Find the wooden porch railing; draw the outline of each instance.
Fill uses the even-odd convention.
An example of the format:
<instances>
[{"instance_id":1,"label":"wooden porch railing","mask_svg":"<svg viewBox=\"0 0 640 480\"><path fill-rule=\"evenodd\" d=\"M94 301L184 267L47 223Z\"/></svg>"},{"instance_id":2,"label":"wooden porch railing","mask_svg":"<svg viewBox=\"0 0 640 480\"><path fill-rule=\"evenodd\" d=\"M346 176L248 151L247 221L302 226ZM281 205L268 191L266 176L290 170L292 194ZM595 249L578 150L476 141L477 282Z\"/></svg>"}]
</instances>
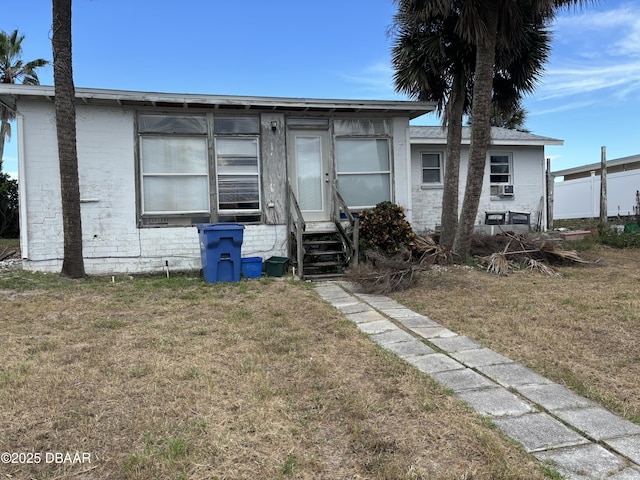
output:
<instances>
[{"instance_id":1,"label":"wooden porch railing","mask_svg":"<svg viewBox=\"0 0 640 480\"><path fill-rule=\"evenodd\" d=\"M339 192L335 183L332 186L333 199L335 207L333 219L339 233L349 250L349 262L353 265L358 265L359 251L359 217L353 215L345 201ZM351 236L343 226L341 214L344 214L345 220L349 223Z\"/></svg>"},{"instance_id":2,"label":"wooden porch railing","mask_svg":"<svg viewBox=\"0 0 640 480\"><path fill-rule=\"evenodd\" d=\"M296 241L296 255L297 265L300 277L302 278L303 270L304 249L303 246L303 234L306 229L306 225L296 197L290 184L288 184L288 192L290 205L289 222L289 231L294 233Z\"/></svg>"}]
</instances>

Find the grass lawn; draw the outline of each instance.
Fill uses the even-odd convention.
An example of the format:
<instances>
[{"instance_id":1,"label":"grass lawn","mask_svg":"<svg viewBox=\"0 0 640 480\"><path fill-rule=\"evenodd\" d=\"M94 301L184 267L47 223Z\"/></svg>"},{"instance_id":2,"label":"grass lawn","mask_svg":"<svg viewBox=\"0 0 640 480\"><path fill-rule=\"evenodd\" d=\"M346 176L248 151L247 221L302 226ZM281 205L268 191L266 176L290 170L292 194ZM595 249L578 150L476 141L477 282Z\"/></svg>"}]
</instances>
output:
<instances>
[{"instance_id":1,"label":"grass lawn","mask_svg":"<svg viewBox=\"0 0 640 480\"><path fill-rule=\"evenodd\" d=\"M35 464L0 464L0 477L15 479L401 479L483 480L556 478L484 420L427 377L375 345L318 296L308 284L260 280L210 285L190 276L101 279L75 281L24 272L0 273L0 450L40 461ZM509 284L513 279L498 279L481 273L452 271L424 281L432 287L410 291L403 297L443 322L457 320L458 308L431 311L433 304L425 292L432 290L445 297L456 286L464 287L480 304L475 317L488 325L493 309L506 307L503 294L478 292L474 282ZM559 280L530 275L523 279L533 291L522 290L521 303L536 304L533 293L556 281L558 310L580 309L586 301L572 296L559 287L598 269L581 269ZM624 306L636 300L631 287L611 294ZM546 338L544 356L551 364L562 359L553 353L553 340ZM505 352L537 351L522 339ZM530 315L517 323L524 333L532 320ZM55 463L55 454L71 453L67 462ZM613 330L622 327L608 325L602 333L603 340ZM481 340L487 343L495 338L489 330ZM624 320L637 328L637 316ZM574 334L563 325L566 336Z\"/></svg>"},{"instance_id":2,"label":"grass lawn","mask_svg":"<svg viewBox=\"0 0 640 480\"><path fill-rule=\"evenodd\" d=\"M566 266L559 268L561 276L549 277L530 272L514 273L508 276L495 276L474 268L452 267L442 271L433 270L421 278L417 287L392 296L399 301L457 332L466 335L512 359L527 365L543 375L574 390L578 393L600 403L605 407L635 422L640 423L640 310L640 249L617 249L597 247L579 253L583 258L600 261L594 266Z\"/></svg>"}]
</instances>

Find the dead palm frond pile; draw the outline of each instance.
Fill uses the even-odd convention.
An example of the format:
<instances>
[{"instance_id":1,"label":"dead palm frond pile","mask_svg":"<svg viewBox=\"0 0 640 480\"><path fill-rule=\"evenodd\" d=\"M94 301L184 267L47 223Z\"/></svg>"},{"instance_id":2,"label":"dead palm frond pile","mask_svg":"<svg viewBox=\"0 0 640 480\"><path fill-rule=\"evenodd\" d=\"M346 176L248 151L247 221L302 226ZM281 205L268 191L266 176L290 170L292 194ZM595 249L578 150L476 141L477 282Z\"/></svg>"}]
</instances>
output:
<instances>
[{"instance_id":1,"label":"dead palm frond pile","mask_svg":"<svg viewBox=\"0 0 640 480\"><path fill-rule=\"evenodd\" d=\"M413 284L417 272L426 268L416 261L408 250L404 249L396 255L390 256L385 255L375 250L366 250L365 255L365 261L349 269L347 276L348 280L361 286L367 293L382 294L405 290Z\"/></svg>"},{"instance_id":2,"label":"dead palm frond pile","mask_svg":"<svg viewBox=\"0 0 640 480\"><path fill-rule=\"evenodd\" d=\"M450 264L452 260L451 253L448 249L443 248L431 235L424 235L422 236L416 236L414 239L415 251L414 255L418 258L418 263L423 266L435 264Z\"/></svg>"},{"instance_id":3,"label":"dead palm frond pile","mask_svg":"<svg viewBox=\"0 0 640 480\"><path fill-rule=\"evenodd\" d=\"M561 275L553 266L572 264L592 265L598 263L582 259L575 250L564 250L562 242L539 235L520 235L504 231L500 236L476 235L472 238L471 253L481 267L493 274L506 276L515 271L531 271L550 276ZM428 270L433 264L446 265L453 263L450 250L442 247L432 235L420 235L413 238L414 249L410 251L405 248L392 257L375 250L367 250L360 264L350 269L346 275L349 280L360 285L367 293L386 294L407 289L413 284L418 272Z\"/></svg>"},{"instance_id":4,"label":"dead palm frond pile","mask_svg":"<svg viewBox=\"0 0 640 480\"><path fill-rule=\"evenodd\" d=\"M582 259L575 250L564 250L561 243L544 238L538 238L508 233L504 233L501 237L505 245L499 250L487 255L476 255L479 264L485 267L491 273L499 275L508 275L511 271L527 269L551 276L556 276L560 274L552 266L570 263L589 264L598 263Z\"/></svg>"}]
</instances>

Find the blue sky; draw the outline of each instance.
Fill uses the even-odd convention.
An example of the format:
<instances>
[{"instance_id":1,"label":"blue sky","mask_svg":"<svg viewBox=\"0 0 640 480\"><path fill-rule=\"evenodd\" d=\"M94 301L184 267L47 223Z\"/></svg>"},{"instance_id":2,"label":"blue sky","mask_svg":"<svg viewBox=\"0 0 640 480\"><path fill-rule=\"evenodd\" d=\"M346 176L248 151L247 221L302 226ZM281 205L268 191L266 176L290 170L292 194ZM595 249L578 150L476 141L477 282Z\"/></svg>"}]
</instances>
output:
<instances>
[{"instance_id":1,"label":"blue sky","mask_svg":"<svg viewBox=\"0 0 640 480\"><path fill-rule=\"evenodd\" d=\"M407 99L394 92L390 62L391 40L387 34L395 9L392 0L325 0L319 3L296 0L249 0L239 1L217 0L73 0L74 79L76 87L231 95L363 99ZM601 146L606 146L608 159L640 154L640 124L634 117L640 109L640 0L602 0L595 6L560 13L554 28L553 52L545 74L535 93L524 100L528 113L527 128L536 134L564 139L563 147L547 147L553 171L600 161ZM3 1L0 29L10 31L17 28L26 35L23 45L23 59L52 58L50 38L51 0ZM15 140L7 145L4 158L4 171L17 171ZM40 71L41 84L53 85L52 66ZM432 114L418 119L414 124L437 125L440 120Z\"/></svg>"}]
</instances>

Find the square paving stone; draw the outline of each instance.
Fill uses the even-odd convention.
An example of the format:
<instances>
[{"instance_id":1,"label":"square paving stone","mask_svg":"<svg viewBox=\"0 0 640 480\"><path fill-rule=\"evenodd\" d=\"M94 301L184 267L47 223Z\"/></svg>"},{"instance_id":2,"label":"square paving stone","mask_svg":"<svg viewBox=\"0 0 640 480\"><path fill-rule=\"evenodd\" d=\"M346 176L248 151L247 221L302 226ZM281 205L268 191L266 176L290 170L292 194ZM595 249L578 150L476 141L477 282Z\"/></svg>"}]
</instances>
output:
<instances>
[{"instance_id":1,"label":"square paving stone","mask_svg":"<svg viewBox=\"0 0 640 480\"><path fill-rule=\"evenodd\" d=\"M412 339L412 341L408 342L395 343L384 345L384 348L388 349L400 357L405 359L409 357L416 357L426 355L435 354L434 350L423 343L416 339Z\"/></svg>"},{"instance_id":2,"label":"square paving stone","mask_svg":"<svg viewBox=\"0 0 640 480\"><path fill-rule=\"evenodd\" d=\"M386 308L389 309L398 308L402 308L403 306L397 302L385 296L364 294L355 294L363 301L378 309L382 309Z\"/></svg>"},{"instance_id":3,"label":"square paving stone","mask_svg":"<svg viewBox=\"0 0 640 480\"><path fill-rule=\"evenodd\" d=\"M480 366L492 365L512 362L513 361L499 354L488 348L481 348L473 350L467 350L450 353L452 357L470 367L474 368ZM433 340L434 344L435 340Z\"/></svg>"},{"instance_id":4,"label":"square paving stone","mask_svg":"<svg viewBox=\"0 0 640 480\"><path fill-rule=\"evenodd\" d=\"M358 328L363 332L370 335L378 334L387 331L398 330L398 327L391 322L387 320L378 320L380 321L366 322L357 324Z\"/></svg>"},{"instance_id":5,"label":"square paving stone","mask_svg":"<svg viewBox=\"0 0 640 480\"><path fill-rule=\"evenodd\" d=\"M515 387L532 384L548 384L552 382L520 364L513 362L503 364L483 366L478 366L477 369L487 376L505 387Z\"/></svg>"},{"instance_id":6,"label":"square paving stone","mask_svg":"<svg viewBox=\"0 0 640 480\"><path fill-rule=\"evenodd\" d=\"M406 323L404 325L408 327L412 331L417 334L426 339L439 338L444 338L457 336L458 334L448 329L441 326L415 327L408 326Z\"/></svg>"},{"instance_id":7,"label":"square paving stone","mask_svg":"<svg viewBox=\"0 0 640 480\"><path fill-rule=\"evenodd\" d=\"M338 306L336 307L341 313L346 314L359 313L369 311L373 311L372 307L364 303L358 302L357 303L349 304L342 306Z\"/></svg>"},{"instance_id":8,"label":"square paving stone","mask_svg":"<svg viewBox=\"0 0 640 480\"><path fill-rule=\"evenodd\" d=\"M359 300L353 297L340 297L337 299L330 299L326 301L339 310L341 307L346 307L354 305L364 305Z\"/></svg>"},{"instance_id":9,"label":"square paving stone","mask_svg":"<svg viewBox=\"0 0 640 480\"><path fill-rule=\"evenodd\" d=\"M517 416L532 412L534 409L520 398L502 387L488 389L469 391L463 391L455 395L462 400L482 415L495 417L508 416Z\"/></svg>"},{"instance_id":10,"label":"square paving stone","mask_svg":"<svg viewBox=\"0 0 640 480\"><path fill-rule=\"evenodd\" d=\"M558 384L552 383L545 385L529 385L518 387L518 392L529 400L547 410L552 411L563 409L594 406L595 404L587 399Z\"/></svg>"},{"instance_id":11,"label":"square paving stone","mask_svg":"<svg viewBox=\"0 0 640 480\"><path fill-rule=\"evenodd\" d=\"M385 346L389 344L401 342L406 342L419 341L410 334L398 328L398 329L381 333L379 334L372 335L372 339L377 343L381 345Z\"/></svg>"},{"instance_id":12,"label":"square paving stone","mask_svg":"<svg viewBox=\"0 0 640 480\"><path fill-rule=\"evenodd\" d=\"M544 463L548 464L559 473L568 479L610 479L613 474L622 470L625 466L624 460L608 451L600 445L590 443L588 444L565 448L561 448L538 453L534 453L534 456Z\"/></svg>"},{"instance_id":13,"label":"square paving stone","mask_svg":"<svg viewBox=\"0 0 640 480\"><path fill-rule=\"evenodd\" d=\"M640 435L635 435L633 436L627 436L605 440L605 443L622 455L628 458L640 466Z\"/></svg>"},{"instance_id":14,"label":"square paving stone","mask_svg":"<svg viewBox=\"0 0 640 480\"><path fill-rule=\"evenodd\" d=\"M604 409L599 407L590 407L574 409L554 411L554 414L570 425L583 432L596 440L610 439L616 437L635 435L640 434L640 426L623 418L619 417Z\"/></svg>"},{"instance_id":15,"label":"square paving stone","mask_svg":"<svg viewBox=\"0 0 640 480\"><path fill-rule=\"evenodd\" d=\"M567 427L557 420L545 413L533 413L515 417L507 417L497 418L493 420L497 427L510 437L523 445L527 452L534 452L567 446L589 443L587 439Z\"/></svg>"},{"instance_id":16,"label":"square paving stone","mask_svg":"<svg viewBox=\"0 0 640 480\"><path fill-rule=\"evenodd\" d=\"M351 303L360 301L358 299L352 296L341 290L340 292L330 293L332 294L318 292L323 300L332 304L349 302Z\"/></svg>"},{"instance_id":17,"label":"square paving stone","mask_svg":"<svg viewBox=\"0 0 640 480\"><path fill-rule=\"evenodd\" d=\"M438 327L442 328L442 326L428 317L420 314L414 313L414 315L409 317L399 319L403 325L409 328L430 327Z\"/></svg>"},{"instance_id":18,"label":"square paving stone","mask_svg":"<svg viewBox=\"0 0 640 480\"><path fill-rule=\"evenodd\" d=\"M361 323L365 323L377 321L385 320L385 317L373 310L369 310L367 311L359 312L346 315L346 318L358 324Z\"/></svg>"},{"instance_id":19,"label":"square paving stone","mask_svg":"<svg viewBox=\"0 0 640 480\"><path fill-rule=\"evenodd\" d=\"M410 309L399 306L401 308L382 308L380 309L382 313L392 318L399 320L407 318L415 317L420 314L418 314Z\"/></svg>"},{"instance_id":20,"label":"square paving stone","mask_svg":"<svg viewBox=\"0 0 640 480\"><path fill-rule=\"evenodd\" d=\"M496 387L496 384L485 377L470 369L464 367L464 369L433 373L432 376L435 380L457 393L462 391L483 388L489 388Z\"/></svg>"},{"instance_id":21,"label":"square paving stone","mask_svg":"<svg viewBox=\"0 0 640 480\"><path fill-rule=\"evenodd\" d=\"M431 342L439 348L447 352L454 352L466 350L472 350L477 349L481 346L479 344L466 336L458 335L459 336L444 338L437 338L431 339Z\"/></svg>"},{"instance_id":22,"label":"square paving stone","mask_svg":"<svg viewBox=\"0 0 640 480\"><path fill-rule=\"evenodd\" d=\"M323 297L332 297L340 295L348 295L348 293L338 286L334 285L321 285L315 287L316 292Z\"/></svg>"},{"instance_id":23,"label":"square paving stone","mask_svg":"<svg viewBox=\"0 0 640 480\"><path fill-rule=\"evenodd\" d=\"M405 358L407 362L413 365L421 371L428 374L432 374L439 372L454 370L464 368L463 365L443 354L439 353L428 354L428 355L409 357Z\"/></svg>"}]
</instances>

